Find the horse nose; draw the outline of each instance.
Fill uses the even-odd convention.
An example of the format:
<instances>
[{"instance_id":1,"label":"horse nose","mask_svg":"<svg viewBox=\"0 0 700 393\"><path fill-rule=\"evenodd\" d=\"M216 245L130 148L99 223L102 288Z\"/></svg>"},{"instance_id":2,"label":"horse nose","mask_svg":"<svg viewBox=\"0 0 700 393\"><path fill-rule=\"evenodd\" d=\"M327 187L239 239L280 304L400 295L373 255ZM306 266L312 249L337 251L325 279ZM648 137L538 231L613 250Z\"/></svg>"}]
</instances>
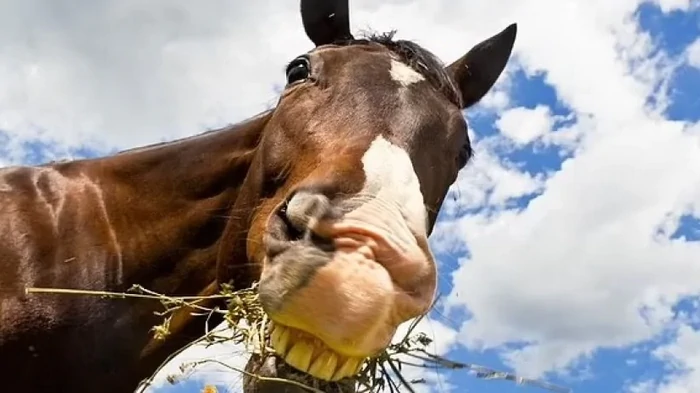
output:
<instances>
[{"instance_id":1,"label":"horse nose","mask_svg":"<svg viewBox=\"0 0 700 393\"><path fill-rule=\"evenodd\" d=\"M301 189L292 193L280 207L276 213L283 225L282 231L286 241L311 240L317 240L312 230L319 220L328 219L337 215L337 209L333 207L331 200L326 194L320 191L305 189Z\"/></svg>"}]
</instances>

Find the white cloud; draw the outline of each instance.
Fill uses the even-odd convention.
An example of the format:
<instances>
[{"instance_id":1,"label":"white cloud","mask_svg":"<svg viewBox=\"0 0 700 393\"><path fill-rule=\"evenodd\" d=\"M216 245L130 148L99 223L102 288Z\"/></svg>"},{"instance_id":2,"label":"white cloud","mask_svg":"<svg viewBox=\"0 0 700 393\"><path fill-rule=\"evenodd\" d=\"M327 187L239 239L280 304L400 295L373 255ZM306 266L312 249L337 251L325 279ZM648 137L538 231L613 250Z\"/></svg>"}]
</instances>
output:
<instances>
[{"instance_id":1,"label":"white cloud","mask_svg":"<svg viewBox=\"0 0 700 393\"><path fill-rule=\"evenodd\" d=\"M696 0L658 0L659 7L664 13L668 13L674 11L687 11L694 7L698 7L700 3Z\"/></svg>"},{"instance_id":2,"label":"white cloud","mask_svg":"<svg viewBox=\"0 0 700 393\"><path fill-rule=\"evenodd\" d=\"M700 68L700 38L698 38L687 48L686 52L687 56L687 60L690 65L697 68Z\"/></svg>"},{"instance_id":3,"label":"white cloud","mask_svg":"<svg viewBox=\"0 0 700 393\"><path fill-rule=\"evenodd\" d=\"M662 381L645 380L632 385L627 390L631 393L692 393L700 390L700 332L692 327L684 324L679 327L674 341L658 348L653 352L655 357L667 363L666 374Z\"/></svg>"},{"instance_id":4,"label":"white cloud","mask_svg":"<svg viewBox=\"0 0 700 393\"><path fill-rule=\"evenodd\" d=\"M491 209L442 224L437 243L451 250L468 247L471 257L460 259L460 267L453 276L455 289L448 300L449 307L466 308L471 318L462 328L460 339L471 348L501 348L504 359L522 374L536 376L551 370L563 370L602 347L621 347L650 339L667 327L674 316L671 307L684 296L700 293L698 257L700 245L658 237L655 233L661 223L692 209L700 198L700 127L664 120L657 109L648 107L646 99L667 76L670 63L664 56L651 57L651 41L639 32L631 16L637 5L636 1L604 2L614 8L602 8L602 2L545 1L528 3L528 13L519 14L523 25L518 43L524 68L529 72L542 71L565 105L571 108L577 117L564 140L576 154L544 182L543 191L522 211ZM501 165L475 166L466 169L455 189L469 189L470 195L484 195L490 185L476 180L504 170ZM473 198L445 208L450 212L489 201L485 198ZM501 122L503 133L512 138L518 127ZM541 130L536 134L555 135L561 131ZM509 344L518 344L517 348L507 349Z\"/></svg>"},{"instance_id":5,"label":"white cloud","mask_svg":"<svg viewBox=\"0 0 700 393\"><path fill-rule=\"evenodd\" d=\"M628 393L654 393L655 385L653 381L646 380L641 382L635 383L629 386L628 387L625 392Z\"/></svg>"},{"instance_id":6,"label":"white cloud","mask_svg":"<svg viewBox=\"0 0 700 393\"><path fill-rule=\"evenodd\" d=\"M447 203L442 212L451 215L457 214L459 209L470 209L485 205L498 206L504 206L512 199L540 191L543 186L543 176L535 176L522 172L516 167L501 160L493 150L499 142L500 138L488 138L477 143L473 146L477 153L469 164L469 170L460 172L458 180L447 199L458 198L459 204Z\"/></svg>"},{"instance_id":7,"label":"white cloud","mask_svg":"<svg viewBox=\"0 0 700 393\"><path fill-rule=\"evenodd\" d=\"M549 107L545 105L538 105L534 108L517 107L509 109L502 113L496 124L500 132L518 144L527 144L549 132L553 125L554 120Z\"/></svg>"},{"instance_id":8,"label":"white cloud","mask_svg":"<svg viewBox=\"0 0 700 393\"><path fill-rule=\"evenodd\" d=\"M9 131L15 139L50 138L67 145L98 144L106 148L125 147L188 135L249 116L274 101L273 83L283 82L283 64L299 52L308 49L308 41L301 30L294 2L286 2L284 6L268 0L249 3L214 0L204 6L181 0L133 1L102 1L87 5L77 0L58 8L49 0L28 0L0 2L0 119L0 128Z\"/></svg>"}]
</instances>

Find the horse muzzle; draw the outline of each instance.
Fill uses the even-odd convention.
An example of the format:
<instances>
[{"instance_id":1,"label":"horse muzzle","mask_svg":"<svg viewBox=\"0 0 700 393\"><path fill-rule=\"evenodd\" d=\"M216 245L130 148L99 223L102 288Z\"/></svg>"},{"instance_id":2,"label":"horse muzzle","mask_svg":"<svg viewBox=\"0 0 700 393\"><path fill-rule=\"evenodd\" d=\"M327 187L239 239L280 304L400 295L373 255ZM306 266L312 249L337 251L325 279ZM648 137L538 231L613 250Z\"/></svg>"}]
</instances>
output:
<instances>
[{"instance_id":1,"label":"horse muzzle","mask_svg":"<svg viewBox=\"0 0 700 393\"><path fill-rule=\"evenodd\" d=\"M317 378L332 381L356 375L365 359L378 354L388 346L399 325L428 311L434 299L436 287L436 265L428 247L426 235L410 228L397 203L374 196L359 195L334 203L321 193L299 191L270 218L264 239L266 254L259 286L260 300L273 323L271 345L288 364Z\"/></svg>"}]
</instances>

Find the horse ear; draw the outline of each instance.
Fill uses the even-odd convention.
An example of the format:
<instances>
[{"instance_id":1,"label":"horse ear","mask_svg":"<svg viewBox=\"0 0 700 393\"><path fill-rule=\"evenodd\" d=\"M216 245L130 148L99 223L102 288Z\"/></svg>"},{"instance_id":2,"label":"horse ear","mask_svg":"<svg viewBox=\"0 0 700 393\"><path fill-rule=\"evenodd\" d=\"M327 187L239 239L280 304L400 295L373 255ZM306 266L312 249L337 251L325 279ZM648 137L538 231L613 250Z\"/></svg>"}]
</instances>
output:
<instances>
[{"instance_id":1,"label":"horse ear","mask_svg":"<svg viewBox=\"0 0 700 393\"><path fill-rule=\"evenodd\" d=\"M447 70L457 83L463 98L463 109L471 106L478 102L492 87L504 69L512 51L517 32L517 26L514 22L499 33L479 43L470 50L465 55L448 66Z\"/></svg>"},{"instance_id":2,"label":"horse ear","mask_svg":"<svg viewBox=\"0 0 700 393\"><path fill-rule=\"evenodd\" d=\"M352 39L353 37L350 31L349 20L349 9L348 0L301 0L301 15L304 28L307 35L316 46L319 46L331 43L335 41Z\"/></svg>"}]
</instances>

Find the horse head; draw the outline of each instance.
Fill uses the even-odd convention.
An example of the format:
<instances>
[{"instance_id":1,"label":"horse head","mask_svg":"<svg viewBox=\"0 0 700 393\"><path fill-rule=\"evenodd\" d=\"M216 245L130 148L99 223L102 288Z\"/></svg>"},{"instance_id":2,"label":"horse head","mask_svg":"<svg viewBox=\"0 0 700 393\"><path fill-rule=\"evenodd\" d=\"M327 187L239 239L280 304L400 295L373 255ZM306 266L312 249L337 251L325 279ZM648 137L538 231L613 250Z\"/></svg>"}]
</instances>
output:
<instances>
[{"instance_id":1,"label":"horse head","mask_svg":"<svg viewBox=\"0 0 700 393\"><path fill-rule=\"evenodd\" d=\"M236 261L247 260L259 267L259 294L263 306L273 324L272 346L289 365L323 380L336 380L356 374L363 360L385 349L400 324L428 312L436 296L437 268L428 240L445 195L473 153L462 111L477 103L493 86L509 59L516 35L515 24L473 47L462 57L446 67L431 52L412 42L394 39L392 33L356 38L350 31L348 0L301 0L301 13L304 29L315 48L292 59L286 68L286 85L267 122L234 210L251 212L247 220L229 221L218 260L222 277Z\"/></svg>"}]
</instances>

